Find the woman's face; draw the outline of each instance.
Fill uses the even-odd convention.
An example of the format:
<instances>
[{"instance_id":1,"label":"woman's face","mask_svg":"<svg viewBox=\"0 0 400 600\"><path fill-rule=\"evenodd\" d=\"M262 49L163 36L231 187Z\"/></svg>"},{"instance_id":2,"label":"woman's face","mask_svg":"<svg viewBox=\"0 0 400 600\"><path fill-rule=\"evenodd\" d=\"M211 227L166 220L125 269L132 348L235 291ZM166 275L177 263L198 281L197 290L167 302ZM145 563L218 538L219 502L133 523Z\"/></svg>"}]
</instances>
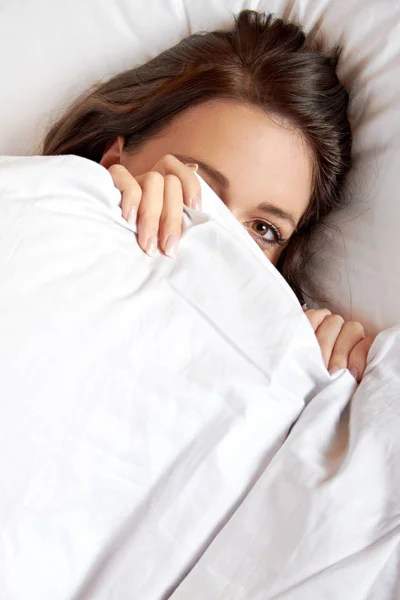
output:
<instances>
[{"instance_id":1,"label":"woman's face","mask_svg":"<svg viewBox=\"0 0 400 600\"><path fill-rule=\"evenodd\" d=\"M121 161L134 176L147 172L166 154L173 154L182 162L199 164L199 173L251 234L272 262L276 263L288 240L294 231L309 203L312 184L312 158L309 148L298 132L277 120L273 120L260 110L229 100L219 100L198 105L183 112L176 117L158 134L138 149L122 157Z\"/></svg>"}]
</instances>

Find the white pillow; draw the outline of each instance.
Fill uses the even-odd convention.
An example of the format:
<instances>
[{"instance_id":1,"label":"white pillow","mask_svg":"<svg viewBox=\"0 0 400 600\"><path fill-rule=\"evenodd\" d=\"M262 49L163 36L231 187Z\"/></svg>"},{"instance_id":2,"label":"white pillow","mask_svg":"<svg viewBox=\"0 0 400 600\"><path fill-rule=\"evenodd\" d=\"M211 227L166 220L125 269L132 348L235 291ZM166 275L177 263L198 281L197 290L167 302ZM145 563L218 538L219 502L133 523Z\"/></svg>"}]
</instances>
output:
<instances>
[{"instance_id":1,"label":"white pillow","mask_svg":"<svg viewBox=\"0 0 400 600\"><path fill-rule=\"evenodd\" d=\"M398 101L400 86L399 52L400 3L395 0L349 0L345 2L327 2L323 0L266 0L258 2L227 0L205 0L201 2L150 0L144 2L125 0L71 0L67 3L53 0L22 1L3 5L0 24L0 50L2 58L2 93L0 99L0 154L28 154L36 151L45 131L82 89L94 80L111 75L148 59L192 32L229 25L233 14L244 8L252 8L289 17L303 24L307 31L322 24L329 44L340 43L344 48L340 69L341 76L352 89L351 115L354 132L354 169L350 177L348 192L349 206L331 220L337 225L326 251L320 256L315 275L325 289L328 304L346 317L361 319L372 330L400 322L400 265L396 258L400 250L398 227L400 223L400 205L396 197L400 184L400 111Z\"/></svg>"}]
</instances>

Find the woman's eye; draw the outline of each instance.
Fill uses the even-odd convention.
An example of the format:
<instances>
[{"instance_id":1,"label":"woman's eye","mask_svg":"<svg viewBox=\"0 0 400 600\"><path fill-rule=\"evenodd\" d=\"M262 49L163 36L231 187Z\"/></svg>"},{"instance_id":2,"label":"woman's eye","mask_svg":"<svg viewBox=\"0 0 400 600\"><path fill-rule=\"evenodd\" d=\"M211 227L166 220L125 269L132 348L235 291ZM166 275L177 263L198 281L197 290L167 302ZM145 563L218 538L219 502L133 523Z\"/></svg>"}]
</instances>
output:
<instances>
[{"instance_id":1,"label":"woman's eye","mask_svg":"<svg viewBox=\"0 0 400 600\"><path fill-rule=\"evenodd\" d=\"M261 221L256 221L252 223L251 227L253 231L262 237L267 240L273 241L277 241L277 234L268 223Z\"/></svg>"},{"instance_id":2,"label":"woman's eye","mask_svg":"<svg viewBox=\"0 0 400 600\"><path fill-rule=\"evenodd\" d=\"M271 244L282 243L282 237L278 229L273 225L265 221L260 220L256 220L248 224L250 228L256 235L262 243Z\"/></svg>"}]
</instances>

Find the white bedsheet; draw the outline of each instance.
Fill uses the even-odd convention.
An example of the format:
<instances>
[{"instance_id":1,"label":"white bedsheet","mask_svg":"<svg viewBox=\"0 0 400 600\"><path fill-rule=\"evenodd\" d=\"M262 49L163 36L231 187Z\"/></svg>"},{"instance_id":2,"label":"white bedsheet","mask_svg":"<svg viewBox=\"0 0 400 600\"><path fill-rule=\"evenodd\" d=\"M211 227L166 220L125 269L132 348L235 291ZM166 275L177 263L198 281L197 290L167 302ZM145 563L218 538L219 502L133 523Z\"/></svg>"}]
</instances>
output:
<instances>
[{"instance_id":1,"label":"white bedsheet","mask_svg":"<svg viewBox=\"0 0 400 600\"><path fill-rule=\"evenodd\" d=\"M180 256L174 261L160 255L151 260L138 248L132 228L122 219L118 205L120 198L106 169L77 157L4 158L0 160L0 598L4 600L136 600L218 598L395 599L399 554L399 440L400 336L396 328L384 334L374 343L367 375L352 399L356 384L346 369L331 378L325 371L315 336L291 291L238 222L203 183L204 215L187 212Z\"/></svg>"}]
</instances>

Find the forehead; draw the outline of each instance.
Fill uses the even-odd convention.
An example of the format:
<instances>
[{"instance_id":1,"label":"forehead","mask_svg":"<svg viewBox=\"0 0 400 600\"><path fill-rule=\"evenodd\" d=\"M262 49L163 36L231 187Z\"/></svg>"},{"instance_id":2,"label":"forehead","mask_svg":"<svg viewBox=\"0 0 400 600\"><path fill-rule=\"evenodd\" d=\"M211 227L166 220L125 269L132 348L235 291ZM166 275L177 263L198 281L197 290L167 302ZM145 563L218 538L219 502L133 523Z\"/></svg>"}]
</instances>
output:
<instances>
[{"instance_id":1,"label":"forehead","mask_svg":"<svg viewBox=\"0 0 400 600\"><path fill-rule=\"evenodd\" d=\"M189 108L176 116L170 124L157 136L158 144L165 145L165 153L188 154L206 162L222 172L230 181L231 194L241 198L243 203L272 202L297 215L299 220L308 204L312 186L312 156L308 146L299 132L277 117L269 114L258 108L230 100L218 100Z\"/></svg>"}]
</instances>

